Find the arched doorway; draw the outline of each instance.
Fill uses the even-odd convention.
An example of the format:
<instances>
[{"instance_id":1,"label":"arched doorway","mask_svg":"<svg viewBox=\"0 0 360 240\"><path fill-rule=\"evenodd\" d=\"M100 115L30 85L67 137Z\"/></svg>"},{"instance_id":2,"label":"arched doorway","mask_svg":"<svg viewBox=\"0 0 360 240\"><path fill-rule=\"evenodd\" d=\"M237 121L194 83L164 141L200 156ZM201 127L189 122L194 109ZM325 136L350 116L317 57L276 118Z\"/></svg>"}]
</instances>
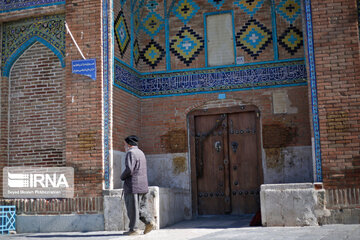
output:
<instances>
[{"instance_id":1,"label":"arched doorway","mask_svg":"<svg viewBox=\"0 0 360 240\"><path fill-rule=\"evenodd\" d=\"M263 175L261 155L260 113L257 107L253 106L236 106L227 108L205 109L195 110L189 113L188 117L190 134L190 148L192 175L192 197L193 213L201 215L218 214L243 214L256 213L260 208L259 194L260 190L260 186L263 182Z\"/></svg>"}]
</instances>

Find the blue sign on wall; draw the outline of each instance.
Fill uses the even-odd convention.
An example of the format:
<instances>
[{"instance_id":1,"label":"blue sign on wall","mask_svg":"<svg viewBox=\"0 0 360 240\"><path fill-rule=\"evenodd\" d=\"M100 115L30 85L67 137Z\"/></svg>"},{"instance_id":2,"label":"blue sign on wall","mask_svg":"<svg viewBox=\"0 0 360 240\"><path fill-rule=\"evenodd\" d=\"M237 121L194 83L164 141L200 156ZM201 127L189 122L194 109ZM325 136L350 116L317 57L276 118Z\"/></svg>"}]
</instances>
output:
<instances>
[{"instance_id":1,"label":"blue sign on wall","mask_svg":"<svg viewBox=\"0 0 360 240\"><path fill-rule=\"evenodd\" d=\"M96 80L96 59L87 59L85 60L73 60L72 63L72 73L84 75L89 77L94 80Z\"/></svg>"}]
</instances>

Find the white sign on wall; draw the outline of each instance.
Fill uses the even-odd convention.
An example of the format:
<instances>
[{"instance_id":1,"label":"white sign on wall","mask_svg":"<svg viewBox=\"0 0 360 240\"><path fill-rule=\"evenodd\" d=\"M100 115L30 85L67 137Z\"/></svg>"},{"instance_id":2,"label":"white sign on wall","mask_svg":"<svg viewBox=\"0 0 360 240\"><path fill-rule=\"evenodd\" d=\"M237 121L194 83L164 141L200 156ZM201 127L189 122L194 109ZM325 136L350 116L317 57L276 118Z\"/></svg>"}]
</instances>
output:
<instances>
[{"instance_id":1,"label":"white sign on wall","mask_svg":"<svg viewBox=\"0 0 360 240\"><path fill-rule=\"evenodd\" d=\"M231 13L221 14L211 15L207 16L206 21L207 40L208 62L208 66L212 66L231 65L235 63L234 46L233 26L232 17Z\"/></svg>"}]
</instances>

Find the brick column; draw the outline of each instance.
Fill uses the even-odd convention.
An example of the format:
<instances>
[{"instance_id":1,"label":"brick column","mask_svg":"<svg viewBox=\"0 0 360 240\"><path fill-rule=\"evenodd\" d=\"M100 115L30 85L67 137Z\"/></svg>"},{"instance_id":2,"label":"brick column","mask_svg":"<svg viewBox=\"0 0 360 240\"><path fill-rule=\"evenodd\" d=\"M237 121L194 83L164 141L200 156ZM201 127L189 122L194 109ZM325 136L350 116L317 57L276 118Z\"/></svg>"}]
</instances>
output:
<instances>
[{"instance_id":1,"label":"brick column","mask_svg":"<svg viewBox=\"0 0 360 240\"><path fill-rule=\"evenodd\" d=\"M66 35L66 139L66 164L75 168L75 196L98 196L102 194L103 172L102 111L102 38L101 14L102 0L95 1L66 1L66 21L73 35L86 58L95 58L97 66L97 77L96 82L85 76L72 74L71 67L71 61L82 59L69 34Z\"/></svg>"},{"instance_id":2,"label":"brick column","mask_svg":"<svg viewBox=\"0 0 360 240\"><path fill-rule=\"evenodd\" d=\"M351 188L360 186L360 141L359 137L360 131L360 75L359 42L357 4L357 0L339 0L329 1L311 0L313 25L314 45L318 98L320 137L322 158L323 180L325 188Z\"/></svg>"}]
</instances>

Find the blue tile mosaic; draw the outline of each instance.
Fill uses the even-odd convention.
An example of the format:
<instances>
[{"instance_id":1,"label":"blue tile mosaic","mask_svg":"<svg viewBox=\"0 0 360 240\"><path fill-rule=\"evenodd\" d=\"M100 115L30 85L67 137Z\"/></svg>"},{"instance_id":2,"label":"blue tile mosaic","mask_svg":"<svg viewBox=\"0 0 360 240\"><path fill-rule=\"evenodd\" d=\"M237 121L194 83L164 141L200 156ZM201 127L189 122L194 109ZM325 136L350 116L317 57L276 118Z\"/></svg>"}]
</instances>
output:
<instances>
[{"instance_id":1,"label":"blue tile mosaic","mask_svg":"<svg viewBox=\"0 0 360 240\"><path fill-rule=\"evenodd\" d=\"M203 50L204 46L204 42L203 38L199 36L196 32L189 27L188 26L184 26L172 40L171 39L170 48L171 52L176 56L183 62L188 66L192 63L193 60L195 60L199 53Z\"/></svg>"},{"instance_id":2,"label":"blue tile mosaic","mask_svg":"<svg viewBox=\"0 0 360 240\"><path fill-rule=\"evenodd\" d=\"M155 11L158 5L157 1L153 0L150 0L146 5L147 9L151 11L151 12Z\"/></svg>"},{"instance_id":3,"label":"blue tile mosaic","mask_svg":"<svg viewBox=\"0 0 360 240\"><path fill-rule=\"evenodd\" d=\"M192 17L196 15L196 14L200 9L198 5L192 0L182 0L178 2L178 3L173 9L174 14L186 25Z\"/></svg>"},{"instance_id":4,"label":"blue tile mosaic","mask_svg":"<svg viewBox=\"0 0 360 240\"><path fill-rule=\"evenodd\" d=\"M306 68L303 61L257 65L227 68L172 73L154 74L140 75L115 60L115 78L114 83L118 86L125 88L139 96L145 96L164 95L186 93L207 91L224 90L258 87L274 86L298 83L306 83Z\"/></svg>"},{"instance_id":5,"label":"blue tile mosaic","mask_svg":"<svg viewBox=\"0 0 360 240\"><path fill-rule=\"evenodd\" d=\"M222 6L224 4L225 0L209 0L207 1L215 7L215 8L219 10Z\"/></svg>"},{"instance_id":6,"label":"blue tile mosaic","mask_svg":"<svg viewBox=\"0 0 360 240\"><path fill-rule=\"evenodd\" d=\"M252 57L255 59L259 56L272 41L272 32L266 28L263 24L252 18L245 23L245 24L242 28L236 35L236 45L241 47L244 50Z\"/></svg>"},{"instance_id":7,"label":"blue tile mosaic","mask_svg":"<svg viewBox=\"0 0 360 240\"><path fill-rule=\"evenodd\" d=\"M135 65L137 66L139 62L141 55L138 41L139 40L135 39L133 49L133 53Z\"/></svg>"},{"instance_id":8,"label":"blue tile mosaic","mask_svg":"<svg viewBox=\"0 0 360 240\"><path fill-rule=\"evenodd\" d=\"M36 18L27 19L26 21L20 21L4 23L3 28L2 51L1 57L2 59L2 74L7 77L12 65L21 54L36 41L38 41L42 43L54 52L59 58L64 68L65 64L65 23L64 25L65 15L55 15L53 16L47 16Z\"/></svg>"},{"instance_id":9,"label":"blue tile mosaic","mask_svg":"<svg viewBox=\"0 0 360 240\"><path fill-rule=\"evenodd\" d=\"M140 53L140 57L144 60L143 61L154 69L163 58L165 55L165 51L157 42L152 39Z\"/></svg>"},{"instance_id":10,"label":"blue tile mosaic","mask_svg":"<svg viewBox=\"0 0 360 240\"><path fill-rule=\"evenodd\" d=\"M46 6L60 4L65 4L65 0L2 0L0 3L0 12L14 11L17 10Z\"/></svg>"},{"instance_id":11,"label":"blue tile mosaic","mask_svg":"<svg viewBox=\"0 0 360 240\"><path fill-rule=\"evenodd\" d=\"M120 0L121 7L123 7L126 2L126 0Z\"/></svg>"},{"instance_id":12,"label":"blue tile mosaic","mask_svg":"<svg viewBox=\"0 0 360 240\"><path fill-rule=\"evenodd\" d=\"M233 2L235 3L234 4L238 6L243 11L247 14L253 17L256 12L261 8L264 2L264 0L237 0Z\"/></svg>"},{"instance_id":13,"label":"blue tile mosaic","mask_svg":"<svg viewBox=\"0 0 360 240\"><path fill-rule=\"evenodd\" d=\"M322 174L321 151L320 138L319 119L318 108L317 87L316 70L314 49L313 36L312 16L311 7L311 0L304 0L306 25L306 36L308 56L307 60L309 65L309 77L311 93L312 112L313 120L314 144L315 150L316 172L316 182L322 182Z\"/></svg>"},{"instance_id":14,"label":"blue tile mosaic","mask_svg":"<svg viewBox=\"0 0 360 240\"><path fill-rule=\"evenodd\" d=\"M300 0L281 0L281 1L277 7L276 8L277 13L281 16L287 21L291 24L293 24L297 18L298 18L301 13L301 5Z\"/></svg>"},{"instance_id":15,"label":"blue tile mosaic","mask_svg":"<svg viewBox=\"0 0 360 240\"><path fill-rule=\"evenodd\" d=\"M292 55L294 55L303 45L303 36L302 32L292 25L290 25L290 27L286 29L286 31L280 36L278 40L280 45L284 48Z\"/></svg>"},{"instance_id":16,"label":"blue tile mosaic","mask_svg":"<svg viewBox=\"0 0 360 240\"><path fill-rule=\"evenodd\" d=\"M137 9L134 14L134 30L135 34L137 34L141 28L140 12L140 9Z\"/></svg>"},{"instance_id":17,"label":"blue tile mosaic","mask_svg":"<svg viewBox=\"0 0 360 240\"><path fill-rule=\"evenodd\" d=\"M105 190L110 188L110 128L110 82L109 75L110 77L109 54L110 50L109 43L109 30L110 24L108 11L109 7L109 1L112 7L112 0L103 0L102 3L102 21L103 43L103 90L102 88L103 96L103 147L104 174Z\"/></svg>"},{"instance_id":18,"label":"blue tile mosaic","mask_svg":"<svg viewBox=\"0 0 360 240\"><path fill-rule=\"evenodd\" d=\"M125 17L123 11L120 11L115 21L114 26L115 34L118 45L120 52L121 57L123 57L127 49L131 39L129 31L127 25Z\"/></svg>"},{"instance_id":19,"label":"blue tile mosaic","mask_svg":"<svg viewBox=\"0 0 360 240\"><path fill-rule=\"evenodd\" d=\"M142 24L142 29L152 38L156 36L164 26L164 20L158 13L154 12L150 12L143 21Z\"/></svg>"}]
</instances>

